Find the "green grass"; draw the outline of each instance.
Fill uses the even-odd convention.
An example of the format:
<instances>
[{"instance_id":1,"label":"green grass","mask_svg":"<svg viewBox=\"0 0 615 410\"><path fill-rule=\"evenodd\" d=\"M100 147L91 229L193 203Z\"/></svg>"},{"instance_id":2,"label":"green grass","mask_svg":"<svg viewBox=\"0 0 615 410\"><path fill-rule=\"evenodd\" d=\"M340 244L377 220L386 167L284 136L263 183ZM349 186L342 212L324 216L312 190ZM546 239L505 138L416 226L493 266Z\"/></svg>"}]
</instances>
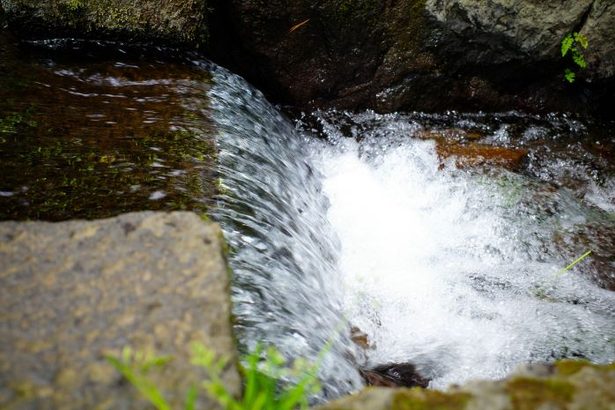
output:
<instances>
[{"instance_id":1,"label":"green grass","mask_svg":"<svg viewBox=\"0 0 615 410\"><path fill-rule=\"evenodd\" d=\"M237 398L227 389L222 380L222 373L228 363L227 359L218 357L212 350L201 344L197 343L192 346L191 364L206 371L208 378L200 382L198 386L188 389L185 395L184 410L196 410L199 394L205 393L227 410L284 410L307 409L309 405L308 400L310 396L318 392L321 388L317 376L318 364L311 364L300 358L289 364L276 348L259 345L245 357L240 368L244 382L243 397ZM151 356L140 352L134 352L129 348L125 348L121 357L107 357L108 361L158 410L168 410L173 409L162 392L149 376L151 370L165 365L172 358ZM319 362L328 350L326 345L319 358Z\"/></svg>"},{"instance_id":2,"label":"green grass","mask_svg":"<svg viewBox=\"0 0 615 410\"><path fill-rule=\"evenodd\" d=\"M590 250L588 251L587 251L564 268L557 272L557 275L563 274L571 269L586 258L591 255L592 251Z\"/></svg>"}]
</instances>

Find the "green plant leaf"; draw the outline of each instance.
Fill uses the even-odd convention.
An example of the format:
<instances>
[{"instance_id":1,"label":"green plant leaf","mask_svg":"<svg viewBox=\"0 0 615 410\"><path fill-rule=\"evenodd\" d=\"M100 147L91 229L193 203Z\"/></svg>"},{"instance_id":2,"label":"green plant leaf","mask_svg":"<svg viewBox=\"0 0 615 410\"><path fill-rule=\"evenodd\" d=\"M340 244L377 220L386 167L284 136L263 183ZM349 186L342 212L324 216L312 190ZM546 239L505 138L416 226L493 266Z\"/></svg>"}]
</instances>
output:
<instances>
[{"instance_id":1,"label":"green plant leaf","mask_svg":"<svg viewBox=\"0 0 615 410\"><path fill-rule=\"evenodd\" d=\"M576 74L571 70L570 69L566 69L565 71L564 78L570 83L571 83L575 82L576 78Z\"/></svg>"},{"instance_id":2,"label":"green plant leaf","mask_svg":"<svg viewBox=\"0 0 615 410\"><path fill-rule=\"evenodd\" d=\"M580 33L576 32L574 34L574 38L575 42L579 44L585 49L587 49L589 44L589 42L586 36Z\"/></svg>"},{"instance_id":3,"label":"green plant leaf","mask_svg":"<svg viewBox=\"0 0 615 410\"><path fill-rule=\"evenodd\" d=\"M123 361L114 357L108 356L107 361L114 367L148 400L153 404L156 409L161 410L171 410L171 407L155 384L155 383L134 369L134 363L127 361ZM124 352L124 357L126 357L126 352Z\"/></svg>"},{"instance_id":4,"label":"green plant leaf","mask_svg":"<svg viewBox=\"0 0 615 410\"><path fill-rule=\"evenodd\" d=\"M574 63L580 67L580 68L584 69L588 66L583 55L579 52L577 48L576 47L572 49L572 56Z\"/></svg>"},{"instance_id":5,"label":"green plant leaf","mask_svg":"<svg viewBox=\"0 0 615 410\"><path fill-rule=\"evenodd\" d=\"M566 56L566 55L572 46L574 42L574 40L571 34L569 33L562 39L561 44L561 51L562 57Z\"/></svg>"},{"instance_id":6,"label":"green plant leaf","mask_svg":"<svg viewBox=\"0 0 615 410\"><path fill-rule=\"evenodd\" d=\"M571 269L577 264L584 260L586 258L591 255L592 251L590 250L588 251L587 251L582 255L567 266L558 272L558 274L561 274L566 272Z\"/></svg>"},{"instance_id":7,"label":"green plant leaf","mask_svg":"<svg viewBox=\"0 0 615 410\"><path fill-rule=\"evenodd\" d=\"M196 387L192 385L186 394L185 405L185 410L196 410L196 404L198 397L198 391Z\"/></svg>"}]
</instances>

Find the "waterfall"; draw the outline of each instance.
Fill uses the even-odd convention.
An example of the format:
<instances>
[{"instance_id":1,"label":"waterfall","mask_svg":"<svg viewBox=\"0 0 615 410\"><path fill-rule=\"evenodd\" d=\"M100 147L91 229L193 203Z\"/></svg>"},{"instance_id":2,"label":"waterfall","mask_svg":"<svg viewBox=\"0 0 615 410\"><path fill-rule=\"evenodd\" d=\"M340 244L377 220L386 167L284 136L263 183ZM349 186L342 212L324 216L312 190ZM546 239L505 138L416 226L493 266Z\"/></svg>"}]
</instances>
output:
<instances>
[{"instance_id":1,"label":"waterfall","mask_svg":"<svg viewBox=\"0 0 615 410\"><path fill-rule=\"evenodd\" d=\"M596 178L586 172L585 197L555 183L558 174L571 167L582 173L582 163L549 149L541 154L541 141L562 139L566 144L586 131L584 123L562 116L530 116L517 113L461 115L453 112L439 115L354 113L331 111L311 113L293 123L246 82L222 68L212 68L211 115L216 126L221 195L214 216L221 224L231 246L230 263L234 273L233 295L238 336L245 348L262 341L276 345L288 358L303 357L314 359L328 340L336 340L320 371L327 399L356 389L362 384L355 367L395 362L411 362L431 380L430 387L440 388L472 378L501 378L521 363L579 356L597 362L615 361L615 294L599 287L586 274L561 270L569 261L561 245L589 226L613 233L611 178ZM438 157L435 141L418 137L432 129L479 129L486 144L526 147L531 153L524 172L512 172L500 167L457 169L453 161ZM348 338L350 324L368 333L372 346L364 356ZM608 255L610 245L597 235L577 245ZM613 264L606 265L607 276L613 273Z\"/></svg>"}]
</instances>

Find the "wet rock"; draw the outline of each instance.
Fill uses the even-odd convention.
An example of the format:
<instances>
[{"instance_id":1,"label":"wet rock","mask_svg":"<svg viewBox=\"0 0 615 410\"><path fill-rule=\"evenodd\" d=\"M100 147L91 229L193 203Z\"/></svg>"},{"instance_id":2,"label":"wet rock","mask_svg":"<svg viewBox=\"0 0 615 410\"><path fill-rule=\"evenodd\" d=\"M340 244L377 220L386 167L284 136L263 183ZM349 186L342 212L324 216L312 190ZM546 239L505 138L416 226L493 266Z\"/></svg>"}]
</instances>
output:
<instances>
[{"instance_id":1,"label":"wet rock","mask_svg":"<svg viewBox=\"0 0 615 410\"><path fill-rule=\"evenodd\" d=\"M137 0L133 1L111 0L0 0L1 4L5 11L11 28L27 38L37 38L71 36L129 40L164 41L171 43L189 43L193 46L205 45L208 36L207 23L208 5L206 0Z\"/></svg>"},{"instance_id":2,"label":"wet rock","mask_svg":"<svg viewBox=\"0 0 615 410\"><path fill-rule=\"evenodd\" d=\"M460 386L453 387L446 391L440 391L417 388L401 389L366 388L357 394L339 399L317 408L319 410L365 410L438 409L478 409L501 410L526 409L612 409L615 398L615 365L594 365L585 361L566 361L557 362L553 365L525 366L517 372L500 381L473 381Z\"/></svg>"},{"instance_id":3,"label":"wet rock","mask_svg":"<svg viewBox=\"0 0 615 410\"><path fill-rule=\"evenodd\" d=\"M455 165L459 168L473 167L486 165L495 166L499 166L511 170L517 170L522 167L524 159L527 157L528 151L524 149L495 146L477 143L462 144L442 139L438 139L436 146L436 150L439 157L442 161L446 160L452 157L455 158Z\"/></svg>"},{"instance_id":4,"label":"wet rock","mask_svg":"<svg viewBox=\"0 0 615 410\"><path fill-rule=\"evenodd\" d=\"M367 334L357 327L351 327L350 336L351 339L355 344L363 349L368 349L372 347Z\"/></svg>"},{"instance_id":5,"label":"wet rock","mask_svg":"<svg viewBox=\"0 0 615 410\"><path fill-rule=\"evenodd\" d=\"M612 101L614 86L612 71L615 66L611 45L615 29L613 9L609 1L589 0L567 0L559 4L526 0L496 1L458 0L348 1L322 1L294 0L289 2L253 0L230 0L218 3L213 31L212 53L216 59L243 75L277 99L302 106L331 106L354 109L368 107L383 112L402 110L483 109L498 110L516 108L532 111L564 110L577 112L590 109L593 101ZM579 30L591 40L587 55L592 67L579 75L579 81L573 86L566 84L562 77L565 66L560 54L560 42L565 33ZM584 84L583 77L593 82Z\"/></svg>"},{"instance_id":6,"label":"wet rock","mask_svg":"<svg viewBox=\"0 0 615 410\"><path fill-rule=\"evenodd\" d=\"M460 141L476 141L483 138L484 134L479 131L469 131L457 128L449 128L440 130L426 129L417 132L412 136L421 139L430 139L438 141L442 140L459 142Z\"/></svg>"},{"instance_id":7,"label":"wet rock","mask_svg":"<svg viewBox=\"0 0 615 410\"><path fill-rule=\"evenodd\" d=\"M593 252L582 262L575 266L575 271L591 280L600 287L611 291L615 291L615 255L613 252L615 245L614 225L604 225L593 222L585 224L577 224L574 230L561 230L556 232L552 238L552 243L565 260L572 261L576 259L588 250Z\"/></svg>"},{"instance_id":8,"label":"wet rock","mask_svg":"<svg viewBox=\"0 0 615 410\"><path fill-rule=\"evenodd\" d=\"M236 357L230 322L229 282L220 229L215 224L202 221L196 214L185 212L162 213L140 212L103 220L54 223L38 222L0 222L0 365L0 407L24 409L84 409L88 408L111 409L146 408L136 392L105 360L106 353L118 356L123 347L129 346L138 351L173 357L173 361L151 375L175 408L183 407L184 395L190 385L202 377L190 363L190 343L197 341L230 358L232 364L225 370L223 380L232 391L239 393L240 383L235 364ZM202 396L201 408L219 408Z\"/></svg>"},{"instance_id":9,"label":"wet rock","mask_svg":"<svg viewBox=\"0 0 615 410\"><path fill-rule=\"evenodd\" d=\"M587 50L587 56L588 68L593 75L598 78L606 78L615 76L615 49L613 45L615 42L615 29L613 29L613 23L615 20L615 5L612 1L606 0L594 0L586 21L580 32L587 37L590 45Z\"/></svg>"},{"instance_id":10,"label":"wet rock","mask_svg":"<svg viewBox=\"0 0 615 410\"><path fill-rule=\"evenodd\" d=\"M402 363L398 364L387 364L368 369L360 369L359 371L367 386L394 387L414 387L416 386L425 388L429 385L429 380L420 375L418 371L414 365L410 363Z\"/></svg>"}]
</instances>

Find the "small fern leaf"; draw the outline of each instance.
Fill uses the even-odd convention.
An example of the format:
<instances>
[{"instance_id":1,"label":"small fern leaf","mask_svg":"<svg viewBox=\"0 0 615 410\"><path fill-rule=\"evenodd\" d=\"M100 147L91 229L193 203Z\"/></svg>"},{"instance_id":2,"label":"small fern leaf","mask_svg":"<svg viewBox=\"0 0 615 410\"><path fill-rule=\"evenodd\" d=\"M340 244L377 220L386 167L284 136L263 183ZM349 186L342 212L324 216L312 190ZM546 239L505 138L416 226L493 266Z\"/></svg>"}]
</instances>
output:
<instances>
[{"instance_id":1,"label":"small fern leaf","mask_svg":"<svg viewBox=\"0 0 615 410\"><path fill-rule=\"evenodd\" d=\"M573 48L572 51L572 58L576 65L583 69L587 68L587 64L583 55L575 48Z\"/></svg>"},{"instance_id":2,"label":"small fern leaf","mask_svg":"<svg viewBox=\"0 0 615 410\"><path fill-rule=\"evenodd\" d=\"M574 42L574 40L571 34L568 34L562 39L561 44L561 51L562 57L566 56L566 55L571 48Z\"/></svg>"},{"instance_id":3,"label":"small fern leaf","mask_svg":"<svg viewBox=\"0 0 615 410\"><path fill-rule=\"evenodd\" d=\"M565 74L564 76L565 78L569 83L573 83L576 79L576 75L572 70L568 69L565 70Z\"/></svg>"},{"instance_id":4,"label":"small fern leaf","mask_svg":"<svg viewBox=\"0 0 615 410\"><path fill-rule=\"evenodd\" d=\"M574 35L574 39L576 43L580 44L583 48L583 49L587 49L589 44L589 42L586 36L580 33L575 32Z\"/></svg>"}]
</instances>

